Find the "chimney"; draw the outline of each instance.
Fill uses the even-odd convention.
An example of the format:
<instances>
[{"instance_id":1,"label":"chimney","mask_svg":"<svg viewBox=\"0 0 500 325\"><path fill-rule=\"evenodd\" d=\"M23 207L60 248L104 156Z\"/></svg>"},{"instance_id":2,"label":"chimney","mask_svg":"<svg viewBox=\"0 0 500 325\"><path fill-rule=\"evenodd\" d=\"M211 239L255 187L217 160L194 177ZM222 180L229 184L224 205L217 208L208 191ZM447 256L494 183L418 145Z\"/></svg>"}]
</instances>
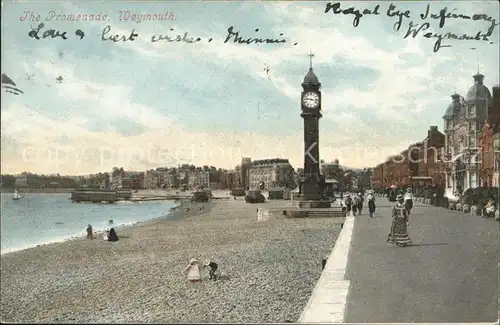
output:
<instances>
[{"instance_id":1,"label":"chimney","mask_svg":"<svg viewBox=\"0 0 500 325\"><path fill-rule=\"evenodd\" d=\"M437 132L438 132L438 126L430 126L430 129L428 131L428 137L432 136L430 135Z\"/></svg>"},{"instance_id":2,"label":"chimney","mask_svg":"<svg viewBox=\"0 0 500 325\"><path fill-rule=\"evenodd\" d=\"M496 97L500 96L500 86L496 86L492 87L492 97Z\"/></svg>"},{"instance_id":3,"label":"chimney","mask_svg":"<svg viewBox=\"0 0 500 325\"><path fill-rule=\"evenodd\" d=\"M481 85L483 84L484 76L484 75L478 72L478 73L473 76L475 83Z\"/></svg>"}]
</instances>

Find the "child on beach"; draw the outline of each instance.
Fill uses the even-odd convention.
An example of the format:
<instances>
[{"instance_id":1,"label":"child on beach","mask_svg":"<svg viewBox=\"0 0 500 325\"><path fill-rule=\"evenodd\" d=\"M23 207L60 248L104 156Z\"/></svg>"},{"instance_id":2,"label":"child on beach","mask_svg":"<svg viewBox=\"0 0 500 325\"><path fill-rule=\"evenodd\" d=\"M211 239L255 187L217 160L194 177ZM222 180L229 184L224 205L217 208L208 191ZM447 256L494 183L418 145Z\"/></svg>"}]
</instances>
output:
<instances>
[{"instance_id":1,"label":"child on beach","mask_svg":"<svg viewBox=\"0 0 500 325\"><path fill-rule=\"evenodd\" d=\"M218 264L212 261L208 260L207 260L204 265L204 268L209 267L210 267L209 273L209 277L211 281L213 278L214 282L216 279L216 275L215 273L218 268Z\"/></svg>"},{"instance_id":2,"label":"child on beach","mask_svg":"<svg viewBox=\"0 0 500 325\"><path fill-rule=\"evenodd\" d=\"M187 278L189 282L200 282L201 280L199 265L198 261L194 258L192 258L189 262L188 266L184 269L183 273L187 275Z\"/></svg>"},{"instance_id":3,"label":"child on beach","mask_svg":"<svg viewBox=\"0 0 500 325\"><path fill-rule=\"evenodd\" d=\"M93 233L93 229L91 225L89 223L88 226L86 230L87 232L87 239L94 239Z\"/></svg>"}]
</instances>

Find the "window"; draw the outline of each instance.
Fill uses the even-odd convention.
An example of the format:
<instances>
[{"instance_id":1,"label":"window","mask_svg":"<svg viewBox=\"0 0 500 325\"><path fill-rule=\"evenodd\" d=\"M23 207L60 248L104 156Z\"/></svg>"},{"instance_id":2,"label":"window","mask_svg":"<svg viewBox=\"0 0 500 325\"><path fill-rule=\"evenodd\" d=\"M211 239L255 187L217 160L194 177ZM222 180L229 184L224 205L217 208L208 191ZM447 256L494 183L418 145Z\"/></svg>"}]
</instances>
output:
<instances>
[{"instance_id":1,"label":"window","mask_svg":"<svg viewBox=\"0 0 500 325\"><path fill-rule=\"evenodd\" d=\"M472 172L470 175L470 188L476 188L477 186L477 176L475 172Z\"/></svg>"},{"instance_id":2,"label":"window","mask_svg":"<svg viewBox=\"0 0 500 325\"><path fill-rule=\"evenodd\" d=\"M469 117L473 117L472 118L476 117L476 107L475 105L471 105L470 107L469 105Z\"/></svg>"},{"instance_id":3,"label":"window","mask_svg":"<svg viewBox=\"0 0 500 325\"><path fill-rule=\"evenodd\" d=\"M469 135L469 146L470 148L474 148L477 147L477 140L475 132L471 132Z\"/></svg>"}]
</instances>

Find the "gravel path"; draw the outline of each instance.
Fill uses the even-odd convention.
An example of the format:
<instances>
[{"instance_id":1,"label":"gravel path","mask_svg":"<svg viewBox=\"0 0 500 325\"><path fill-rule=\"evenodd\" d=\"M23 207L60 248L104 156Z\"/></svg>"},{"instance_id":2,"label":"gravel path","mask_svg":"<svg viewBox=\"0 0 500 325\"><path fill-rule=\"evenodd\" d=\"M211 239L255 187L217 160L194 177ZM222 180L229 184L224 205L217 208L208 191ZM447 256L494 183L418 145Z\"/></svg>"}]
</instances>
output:
<instances>
[{"instance_id":1,"label":"gravel path","mask_svg":"<svg viewBox=\"0 0 500 325\"><path fill-rule=\"evenodd\" d=\"M112 243L79 239L68 242L43 246L1 256L1 314L3 322L167 322L171 323L240 322L296 322L303 309L321 272L321 259L330 252L340 231L340 220L327 218L311 219L285 219L257 222L256 208L263 206L284 205L284 201L251 205L238 200L204 204L204 212L171 220L156 221L118 231L120 242ZM219 264L221 278L216 282L208 280L208 271L203 271L203 282L189 284L181 272L193 256L201 261L211 259ZM200 211L201 205L193 204L189 211Z\"/></svg>"}]
</instances>

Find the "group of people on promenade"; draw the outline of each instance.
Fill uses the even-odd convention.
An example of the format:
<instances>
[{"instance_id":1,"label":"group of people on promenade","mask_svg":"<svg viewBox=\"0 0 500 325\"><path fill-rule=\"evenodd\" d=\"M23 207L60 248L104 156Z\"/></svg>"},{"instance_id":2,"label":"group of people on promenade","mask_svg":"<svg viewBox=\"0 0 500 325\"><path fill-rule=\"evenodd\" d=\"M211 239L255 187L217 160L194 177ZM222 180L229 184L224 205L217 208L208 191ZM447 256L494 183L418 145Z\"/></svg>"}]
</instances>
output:
<instances>
[{"instance_id":1,"label":"group of people on promenade","mask_svg":"<svg viewBox=\"0 0 500 325\"><path fill-rule=\"evenodd\" d=\"M345 211L347 215L353 214L353 216L360 215L362 214L365 199L363 193L359 192L360 193L354 194L351 198L351 194L347 193L343 203L341 201L341 205ZM375 202L375 196L373 190L367 190L367 198L369 214L370 217L373 217L375 212L376 207Z\"/></svg>"},{"instance_id":2,"label":"group of people on promenade","mask_svg":"<svg viewBox=\"0 0 500 325\"><path fill-rule=\"evenodd\" d=\"M388 243L396 244L400 248L412 243L408 233L409 219L413 205L413 194L411 189L407 189L404 194L393 191L388 196L389 202L395 202L392 208L392 219L390 231L387 240ZM351 196L351 194L346 194L344 201L341 205L345 210L347 215L361 215L363 210L363 204L365 200L363 193L360 192ZM366 199L368 203L369 214L372 219L376 208L374 190L368 190L367 192Z\"/></svg>"}]
</instances>

